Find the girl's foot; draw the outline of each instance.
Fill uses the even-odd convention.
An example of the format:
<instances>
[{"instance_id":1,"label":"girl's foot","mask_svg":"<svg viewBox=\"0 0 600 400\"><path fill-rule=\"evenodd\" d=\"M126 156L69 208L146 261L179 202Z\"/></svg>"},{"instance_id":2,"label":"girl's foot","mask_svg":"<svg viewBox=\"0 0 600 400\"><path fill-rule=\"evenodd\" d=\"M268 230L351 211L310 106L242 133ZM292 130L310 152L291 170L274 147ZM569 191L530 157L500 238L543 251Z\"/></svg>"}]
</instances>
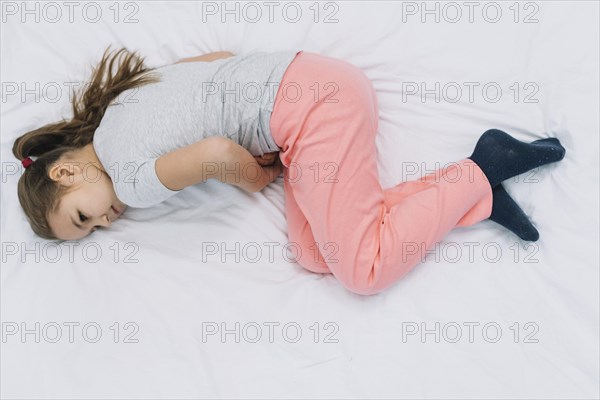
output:
<instances>
[{"instance_id":1,"label":"girl's foot","mask_svg":"<svg viewBox=\"0 0 600 400\"><path fill-rule=\"evenodd\" d=\"M514 233L522 239L528 241L537 241L539 238L539 232L532 224L527 216L516 202L510 196L501 183L492 189L493 193L493 199L492 212L489 219L501 225Z\"/></svg>"},{"instance_id":2,"label":"girl's foot","mask_svg":"<svg viewBox=\"0 0 600 400\"><path fill-rule=\"evenodd\" d=\"M525 143L514 138L505 132L496 129L492 129L485 132L478 141L472 155L468 158L475 162L483 171L492 188L496 187L500 182L540 166L559 161L564 158L566 151L557 138L540 139L530 143Z\"/></svg>"}]
</instances>

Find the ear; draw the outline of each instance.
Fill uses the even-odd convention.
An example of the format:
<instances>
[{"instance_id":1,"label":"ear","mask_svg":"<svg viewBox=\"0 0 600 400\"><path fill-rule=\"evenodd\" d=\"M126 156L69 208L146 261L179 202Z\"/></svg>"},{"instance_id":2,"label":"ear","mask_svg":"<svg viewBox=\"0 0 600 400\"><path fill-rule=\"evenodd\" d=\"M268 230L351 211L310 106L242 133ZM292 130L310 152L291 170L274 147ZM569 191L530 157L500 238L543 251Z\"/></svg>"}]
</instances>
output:
<instances>
[{"instance_id":1,"label":"ear","mask_svg":"<svg viewBox=\"0 0 600 400\"><path fill-rule=\"evenodd\" d=\"M51 179L58 182L64 186L71 186L78 182L75 178L76 175L81 174L81 168L77 162L62 162L60 163L55 163L50 169L48 173L50 178Z\"/></svg>"}]
</instances>

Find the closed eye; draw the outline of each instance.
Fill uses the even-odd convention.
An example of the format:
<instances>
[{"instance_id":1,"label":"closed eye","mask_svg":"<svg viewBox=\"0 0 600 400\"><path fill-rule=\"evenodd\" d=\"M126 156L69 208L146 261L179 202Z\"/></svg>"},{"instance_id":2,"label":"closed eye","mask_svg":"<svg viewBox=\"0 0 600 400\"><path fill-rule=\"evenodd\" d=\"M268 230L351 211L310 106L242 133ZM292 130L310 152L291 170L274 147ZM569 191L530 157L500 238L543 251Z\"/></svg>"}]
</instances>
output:
<instances>
[{"instance_id":1,"label":"closed eye","mask_svg":"<svg viewBox=\"0 0 600 400\"><path fill-rule=\"evenodd\" d=\"M78 212L79 218L82 223L86 221L88 218L80 212ZM92 233L98 229L103 228L99 225L95 225L91 230Z\"/></svg>"}]
</instances>

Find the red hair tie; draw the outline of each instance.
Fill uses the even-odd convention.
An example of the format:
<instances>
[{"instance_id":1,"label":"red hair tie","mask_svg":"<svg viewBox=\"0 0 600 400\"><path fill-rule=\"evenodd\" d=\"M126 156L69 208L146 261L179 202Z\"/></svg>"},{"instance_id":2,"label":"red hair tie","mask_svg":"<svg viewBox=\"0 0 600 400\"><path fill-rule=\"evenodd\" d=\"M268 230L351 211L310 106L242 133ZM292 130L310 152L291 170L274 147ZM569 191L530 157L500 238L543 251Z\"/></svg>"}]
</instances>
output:
<instances>
[{"instance_id":1,"label":"red hair tie","mask_svg":"<svg viewBox=\"0 0 600 400\"><path fill-rule=\"evenodd\" d=\"M27 169L33 162L33 161L29 156L22 160L22 163L23 167Z\"/></svg>"}]
</instances>

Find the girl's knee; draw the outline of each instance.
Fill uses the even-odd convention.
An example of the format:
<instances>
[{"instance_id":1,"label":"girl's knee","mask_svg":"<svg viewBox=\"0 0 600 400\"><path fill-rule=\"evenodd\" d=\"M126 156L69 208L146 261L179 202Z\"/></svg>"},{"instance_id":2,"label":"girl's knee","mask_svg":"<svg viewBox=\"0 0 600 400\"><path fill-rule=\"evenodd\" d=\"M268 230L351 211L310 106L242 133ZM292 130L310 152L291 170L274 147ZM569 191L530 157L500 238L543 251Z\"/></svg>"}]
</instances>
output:
<instances>
[{"instance_id":1,"label":"girl's knee","mask_svg":"<svg viewBox=\"0 0 600 400\"><path fill-rule=\"evenodd\" d=\"M328 274L332 273L327 266L323 266L311 264L312 265L301 264L303 268L310 271L314 273Z\"/></svg>"},{"instance_id":2,"label":"girl's knee","mask_svg":"<svg viewBox=\"0 0 600 400\"><path fill-rule=\"evenodd\" d=\"M314 273L331 274L331 271L327 265L320 257L316 260L310 255L303 255L302 258L296 260L303 268Z\"/></svg>"},{"instance_id":3,"label":"girl's knee","mask_svg":"<svg viewBox=\"0 0 600 400\"><path fill-rule=\"evenodd\" d=\"M343 286L348 290L356 294L367 296L374 295L382 292L385 288L374 285L354 282L355 283L342 282Z\"/></svg>"},{"instance_id":4,"label":"girl's knee","mask_svg":"<svg viewBox=\"0 0 600 400\"><path fill-rule=\"evenodd\" d=\"M290 243L289 247L292 251L291 261L297 262L299 264L306 270L316 273L331 273L331 272L319 251L312 245L312 249L305 240L297 241L293 241L294 237L290 234ZM304 237L299 238L304 240Z\"/></svg>"},{"instance_id":5,"label":"girl's knee","mask_svg":"<svg viewBox=\"0 0 600 400\"><path fill-rule=\"evenodd\" d=\"M411 260L410 262L402 264L402 273L392 278L390 274L373 274L374 268L371 269L368 274L356 274L352 273L346 274L338 274L334 272L336 277L346 289L356 294L368 296L380 293L402 278L411 270L412 266L416 265L416 260Z\"/></svg>"}]
</instances>

